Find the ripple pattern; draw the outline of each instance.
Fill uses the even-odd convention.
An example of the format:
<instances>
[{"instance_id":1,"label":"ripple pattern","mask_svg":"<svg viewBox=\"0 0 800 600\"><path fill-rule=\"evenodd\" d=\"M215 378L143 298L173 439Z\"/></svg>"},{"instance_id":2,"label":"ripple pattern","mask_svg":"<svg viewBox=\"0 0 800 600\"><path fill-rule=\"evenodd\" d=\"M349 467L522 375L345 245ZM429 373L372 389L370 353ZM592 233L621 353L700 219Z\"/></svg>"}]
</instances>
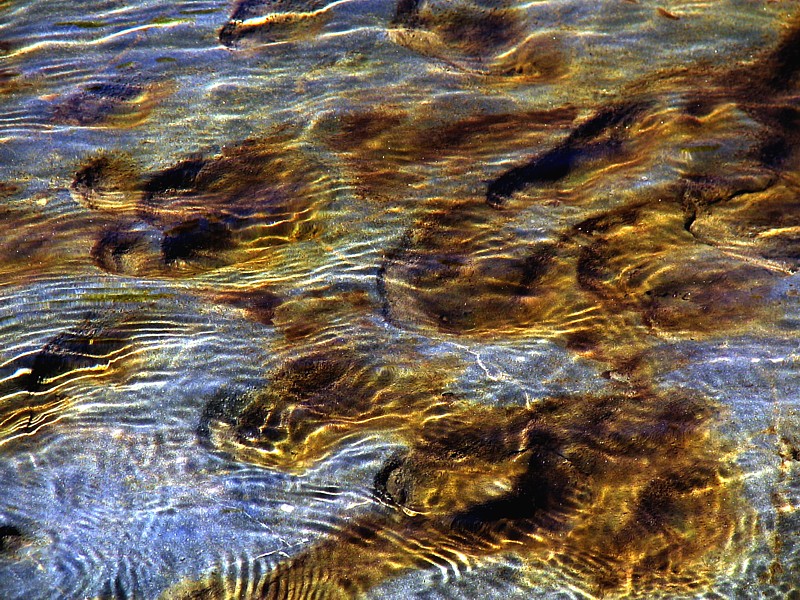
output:
<instances>
[{"instance_id":1,"label":"ripple pattern","mask_svg":"<svg viewBox=\"0 0 800 600\"><path fill-rule=\"evenodd\" d=\"M457 598L795 598L800 587L797 364L800 155L800 14L791 3L581 0L181 0L172 3L0 1L0 546L0 597L124 599Z\"/></svg>"}]
</instances>

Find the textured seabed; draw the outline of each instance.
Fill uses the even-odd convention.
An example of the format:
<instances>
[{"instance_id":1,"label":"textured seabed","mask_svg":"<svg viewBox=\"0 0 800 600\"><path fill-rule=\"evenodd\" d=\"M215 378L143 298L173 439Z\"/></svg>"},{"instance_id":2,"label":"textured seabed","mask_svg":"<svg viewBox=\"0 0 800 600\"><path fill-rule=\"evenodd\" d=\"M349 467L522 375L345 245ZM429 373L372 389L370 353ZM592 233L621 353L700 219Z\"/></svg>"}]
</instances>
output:
<instances>
[{"instance_id":1,"label":"textured seabed","mask_svg":"<svg viewBox=\"0 0 800 600\"><path fill-rule=\"evenodd\" d=\"M800 336L800 4L752 0L533 0L527 3L459 0L7 1L0 6L0 599L572 598L800 599Z\"/></svg>"}]
</instances>

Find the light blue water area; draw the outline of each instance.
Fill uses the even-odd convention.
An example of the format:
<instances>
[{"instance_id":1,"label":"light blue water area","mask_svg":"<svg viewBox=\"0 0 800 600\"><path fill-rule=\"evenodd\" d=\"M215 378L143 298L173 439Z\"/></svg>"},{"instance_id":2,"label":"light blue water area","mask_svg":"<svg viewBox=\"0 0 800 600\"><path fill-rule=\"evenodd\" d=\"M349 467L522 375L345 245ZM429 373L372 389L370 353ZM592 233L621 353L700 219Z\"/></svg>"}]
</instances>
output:
<instances>
[{"instance_id":1,"label":"light blue water area","mask_svg":"<svg viewBox=\"0 0 800 600\"><path fill-rule=\"evenodd\" d=\"M239 585L230 597L245 597L270 570L340 532L365 514L397 518L374 494L376 472L405 445L401 438L376 433L348 438L305 473L291 473L238 461L209 442L208 407L222 398L247 398L265 388L282 364L345 343L373 364L401 371L448 371L447 396L492 407L535 406L546 397L616 394L627 382L602 360L562 342L558 328L540 337L454 334L426 323L390 318L379 280L386 262L438 225L428 214L437 201L483 203L487 185L511 167L561 143L600 107L636 94L657 96L643 126L640 163L576 177L567 191L523 192L538 201L492 216L490 237L526 248L542 243L584 249L562 233L598 211L612 211L640 197L649 202L689 167L749 174L752 140L771 130L743 113L699 126L688 151L669 123L680 121L688 99L733 65L751 63L762 49L774 46L796 8L790 2L537 1L513 4L528 32L555 39L567 74L531 83L508 83L467 70L460 54L399 45L391 32L396 5L388 0L347 0L330 5L329 18L286 42L225 47L218 34L236 8L230 1L96 2L0 1L0 173L3 231L13 247L4 249L0 295L0 380L14 386L39 351L78 331L126 331L121 358L107 373L91 372L56 389L24 391L45 424L20 426L0 441L0 598L155 598L177 584L215 572ZM655 390L690 389L722 407L719 428L737 448L744 492L759 521L749 555L705 589L653 591L651 598L793 598L800 590L798 456L798 275L786 276L757 291L779 307L754 319L752 331L695 340L683 332L645 331ZM274 144L285 131L315 181L295 192L320 198L318 230L239 261L186 276L164 269L151 277L104 272L90 255L102 234L121 223L161 234L171 216L93 210L70 188L87 157L114 150L134 163L133 185L189 157L215 157L249 139ZM505 552L486 558L407 571L370 589L373 598L595 598L561 571ZM472 119L558 110L575 112L565 125L500 120L447 149L442 130L472 126ZM248 305L222 298L234 291L262 287L280 297L283 308L259 322ZM350 118L373 114L364 140L344 126ZM261 12L303 11L302 2L262 3ZM23 391L4 386L0 403L22 403ZM656 84L668 76L679 82L671 94ZM570 202L588 188L592 203ZM182 191L166 190L179 198L170 209L179 214ZM214 202L213 189L194 203ZM402 146L416 130L421 140Z\"/></svg>"}]
</instances>

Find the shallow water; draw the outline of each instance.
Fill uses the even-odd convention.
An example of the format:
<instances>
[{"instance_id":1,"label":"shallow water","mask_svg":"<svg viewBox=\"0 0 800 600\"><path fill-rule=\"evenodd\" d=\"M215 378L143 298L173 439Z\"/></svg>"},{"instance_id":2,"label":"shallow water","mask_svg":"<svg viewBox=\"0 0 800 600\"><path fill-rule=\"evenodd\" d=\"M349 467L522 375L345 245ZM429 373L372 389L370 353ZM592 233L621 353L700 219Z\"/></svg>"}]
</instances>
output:
<instances>
[{"instance_id":1,"label":"shallow water","mask_svg":"<svg viewBox=\"0 0 800 600\"><path fill-rule=\"evenodd\" d=\"M0 598L800 598L800 406L797 401L800 233L800 13L793 2L616 0L527 2L246 0L242 2L0 2L0 229Z\"/></svg>"}]
</instances>

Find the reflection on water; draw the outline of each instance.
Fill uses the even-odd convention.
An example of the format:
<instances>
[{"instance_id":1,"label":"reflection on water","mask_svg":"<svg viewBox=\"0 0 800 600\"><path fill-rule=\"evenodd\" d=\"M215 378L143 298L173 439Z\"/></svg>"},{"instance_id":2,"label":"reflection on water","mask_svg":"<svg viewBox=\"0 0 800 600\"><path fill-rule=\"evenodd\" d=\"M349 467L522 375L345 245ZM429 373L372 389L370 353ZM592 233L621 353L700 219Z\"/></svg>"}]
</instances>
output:
<instances>
[{"instance_id":1,"label":"reflection on water","mask_svg":"<svg viewBox=\"0 0 800 600\"><path fill-rule=\"evenodd\" d=\"M2 302L0 315L0 596L11 598L677 598L799 598L800 419L796 400L800 181L800 15L788 2L563 2L196 0L170 4L38 2L0 2L0 156Z\"/></svg>"}]
</instances>

